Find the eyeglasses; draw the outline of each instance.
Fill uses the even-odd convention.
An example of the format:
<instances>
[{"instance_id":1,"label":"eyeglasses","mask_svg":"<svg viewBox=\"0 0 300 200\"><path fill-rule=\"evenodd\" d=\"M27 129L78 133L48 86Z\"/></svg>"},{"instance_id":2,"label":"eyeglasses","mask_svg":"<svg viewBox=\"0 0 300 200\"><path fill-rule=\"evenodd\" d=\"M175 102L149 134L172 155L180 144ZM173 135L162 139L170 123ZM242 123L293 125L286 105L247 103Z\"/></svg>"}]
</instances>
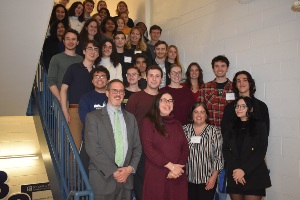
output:
<instances>
[{"instance_id":1,"label":"eyeglasses","mask_svg":"<svg viewBox=\"0 0 300 200\"><path fill-rule=\"evenodd\" d=\"M122 41L126 39L123 37L121 38L117 37L113 40L120 41Z\"/></svg>"},{"instance_id":2,"label":"eyeglasses","mask_svg":"<svg viewBox=\"0 0 300 200\"><path fill-rule=\"evenodd\" d=\"M91 51L99 52L99 48L97 47L87 47L86 50Z\"/></svg>"},{"instance_id":3,"label":"eyeglasses","mask_svg":"<svg viewBox=\"0 0 300 200\"><path fill-rule=\"evenodd\" d=\"M105 75L95 75L94 78L99 79L103 79L108 77Z\"/></svg>"},{"instance_id":4,"label":"eyeglasses","mask_svg":"<svg viewBox=\"0 0 300 200\"><path fill-rule=\"evenodd\" d=\"M176 76L174 75L178 76L182 74L182 72L181 71L177 72L172 71L172 72L169 73L174 76Z\"/></svg>"},{"instance_id":5,"label":"eyeglasses","mask_svg":"<svg viewBox=\"0 0 300 200\"><path fill-rule=\"evenodd\" d=\"M247 105L243 104L239 105L240 104L236 104L235 107L235 109L239 109L244 110L247 108Z\"/></svg>"},{"instance_id":6,"label":"eyeglasses","mask_svg":"<svg viewBox=\"0 0 300 200\"><path fill-rule=\"evenodd\" d=\"M110 89L109 91L113 92L111 93L114 94L118 94L123 95L125 91L124 90Z\"/></svg>"},{"instance_id":7,"label":"eyeglasses","mask_svg":"<svg viewBox=\"0 0 300 200\"><path fill-rule=\"evenodd\" d=\"M168 99L162 98L164 99L160 99L161 102L165 104L170 103L168 104L173 104L174 103L174 99Z\"/></svg>"},{"instance_id":8,"label":"eyeglasses","mask_svg":"<svg viewBox=\"0 0 300 200\"><path fill-rule=\"evenodd\" d=\"M133 74L127 73L126 76L129 77L135 77L139 74L135 73L131 73Z\"/></svg>"}]
</instances>

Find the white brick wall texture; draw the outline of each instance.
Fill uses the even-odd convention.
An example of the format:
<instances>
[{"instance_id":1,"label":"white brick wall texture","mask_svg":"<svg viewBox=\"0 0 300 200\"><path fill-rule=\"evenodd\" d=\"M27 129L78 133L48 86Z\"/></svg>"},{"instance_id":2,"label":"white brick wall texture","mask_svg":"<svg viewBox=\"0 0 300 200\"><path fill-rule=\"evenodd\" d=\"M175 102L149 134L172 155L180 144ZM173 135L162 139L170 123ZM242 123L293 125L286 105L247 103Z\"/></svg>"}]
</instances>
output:
<instances>
[{"instance_id":1,"label":"white brick wall texture","mask_svg":"<svg viewBox=\"0 0 300 200\"><path fill-rule=\"evenodd\" d=\"M293 0L254 0L247 4L239 4L237 0L208 0L202 1L194 0L186 1L182 0L170 1L153 0L153 23L160 25L163 29L163 39L170 44L179 44L179 51L182 64L186 67L192 62L198 62L203 68L205 81L210 81L214 76L211 67L211 59L220 54L225 54L232 64L229 69L228 77L232 79L233 75L240 70L248 70L256 80L257 86L256 96L268 105L271 121L271 128L267 158L268 164L271 171L272 187L267 190L266 200L300 200L300 135L299 131L300 113L300 55L299 51L300 39L300 13L292 12L291 7ZM176 3L170 12L169 6Z\"/></svg>"}]
</instances>

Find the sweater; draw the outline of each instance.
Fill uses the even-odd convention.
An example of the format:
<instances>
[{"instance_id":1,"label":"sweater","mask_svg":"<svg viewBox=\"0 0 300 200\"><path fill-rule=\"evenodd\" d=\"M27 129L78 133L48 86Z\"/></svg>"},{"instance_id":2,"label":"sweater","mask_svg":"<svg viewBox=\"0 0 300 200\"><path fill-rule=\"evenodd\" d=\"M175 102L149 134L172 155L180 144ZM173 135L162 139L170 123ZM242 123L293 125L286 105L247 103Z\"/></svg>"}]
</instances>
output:
<instances>
[{"instance_id":1,"label":"sweater","mask_svg":"<svg viewBox=\"0 0 300 200\"><path fill-rule=\"evenodd\" d=\"M116 66L118 67L114 67L113 63L110 60L110 58L106 58L102 57L100 63L99 62L98 66L101 65L107 68L110 74L110 80L117 79L121 80L122 81L123 81L122 74L122 67L120 63Z\"/></svg>"},{"instance_id":2,"label":"sweater","mask_svg":"<svg viewBox=\"0 0 300 200\"><path fill-rule=\"evenodd\" d=\"M49 87L56 85L58 88L60 90L62 83L63 78L66 71L68 67L72 64L82 62L83 60L82 56L77 55L73 56L70 56L66 54L63 52L52 57L51 61L50 61L47 79L47 83Z\"/></svg>"}]
</instances>

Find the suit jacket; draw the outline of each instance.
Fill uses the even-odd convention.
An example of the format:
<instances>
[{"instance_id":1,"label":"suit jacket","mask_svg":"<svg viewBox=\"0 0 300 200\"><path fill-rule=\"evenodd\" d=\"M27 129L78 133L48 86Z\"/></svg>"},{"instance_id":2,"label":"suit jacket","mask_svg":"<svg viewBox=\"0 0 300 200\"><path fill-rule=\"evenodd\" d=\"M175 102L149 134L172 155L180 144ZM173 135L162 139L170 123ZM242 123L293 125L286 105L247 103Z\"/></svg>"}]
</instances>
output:
<instances>
[{"instance_id":1,"label":"suit jacket","mask_svg":"<svg viewBox=\"0 0 300 200\"><path fill-rule=\"evenodd\" d=\"M86 150L90 158L89 169L89 177L92 188L95 194L112 194L116 187L116 181L113 177L113 173L117 170L118 167L115 162L115 143L112 125L108 114L107 107L102 109L93 111L87 114L85 126L85 144ZM128 144L128 149L123 166L126 167L130 165L136 170L141 155L142 149L139 136L138 127L135 117L130 113L124 110L122 110L124 118L126 124ZM127 180L124 184L125 189L133 189L133 176L132 174L127 179Z\"/></svg>"},{"instance_id":2,"label":"suit jacket","mask_svg":"<svg viewBox=\"0 0 300 200\"><path fill-rule=\"evenodd\" d=\"M226 163L227 173L227 186L234 188L241 188L245 190L263 189L271 186L270 176L264 159L266 154L268 143L268 132L264 121L257 121L253 119L250 119L249 127L246 132L241 152L240 153L237 147L237 136L238 132L234 125L237 121L229 123L226 125L224 130L222 130L224 134L223 141L223 155ZM239 168L243 170L245 173L244 179L245 178L246 183L243 187L240 183L237 186L232 176L234 170Z\"/></svg>"}]
</instances>

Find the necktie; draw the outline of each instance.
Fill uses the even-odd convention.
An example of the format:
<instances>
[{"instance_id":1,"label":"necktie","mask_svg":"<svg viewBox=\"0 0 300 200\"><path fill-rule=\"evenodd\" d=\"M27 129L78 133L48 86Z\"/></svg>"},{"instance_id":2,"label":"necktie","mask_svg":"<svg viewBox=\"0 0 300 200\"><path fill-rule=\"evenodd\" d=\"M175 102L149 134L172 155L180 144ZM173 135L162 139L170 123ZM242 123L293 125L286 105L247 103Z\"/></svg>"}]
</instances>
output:
<instances>
[{"instance_id":1,"label":"necktie","mask_svg":"<svg viewBox=\"0 0 300 200\"><path fill-rule=\"evenodd\" d=\"M117 110L115 110L114 113L114 120L115 136L115 144L116 148L115 155L115 161L118 166L121 166L123 162L123 142L121 126Z\"/></svg>"}]
</instances>

